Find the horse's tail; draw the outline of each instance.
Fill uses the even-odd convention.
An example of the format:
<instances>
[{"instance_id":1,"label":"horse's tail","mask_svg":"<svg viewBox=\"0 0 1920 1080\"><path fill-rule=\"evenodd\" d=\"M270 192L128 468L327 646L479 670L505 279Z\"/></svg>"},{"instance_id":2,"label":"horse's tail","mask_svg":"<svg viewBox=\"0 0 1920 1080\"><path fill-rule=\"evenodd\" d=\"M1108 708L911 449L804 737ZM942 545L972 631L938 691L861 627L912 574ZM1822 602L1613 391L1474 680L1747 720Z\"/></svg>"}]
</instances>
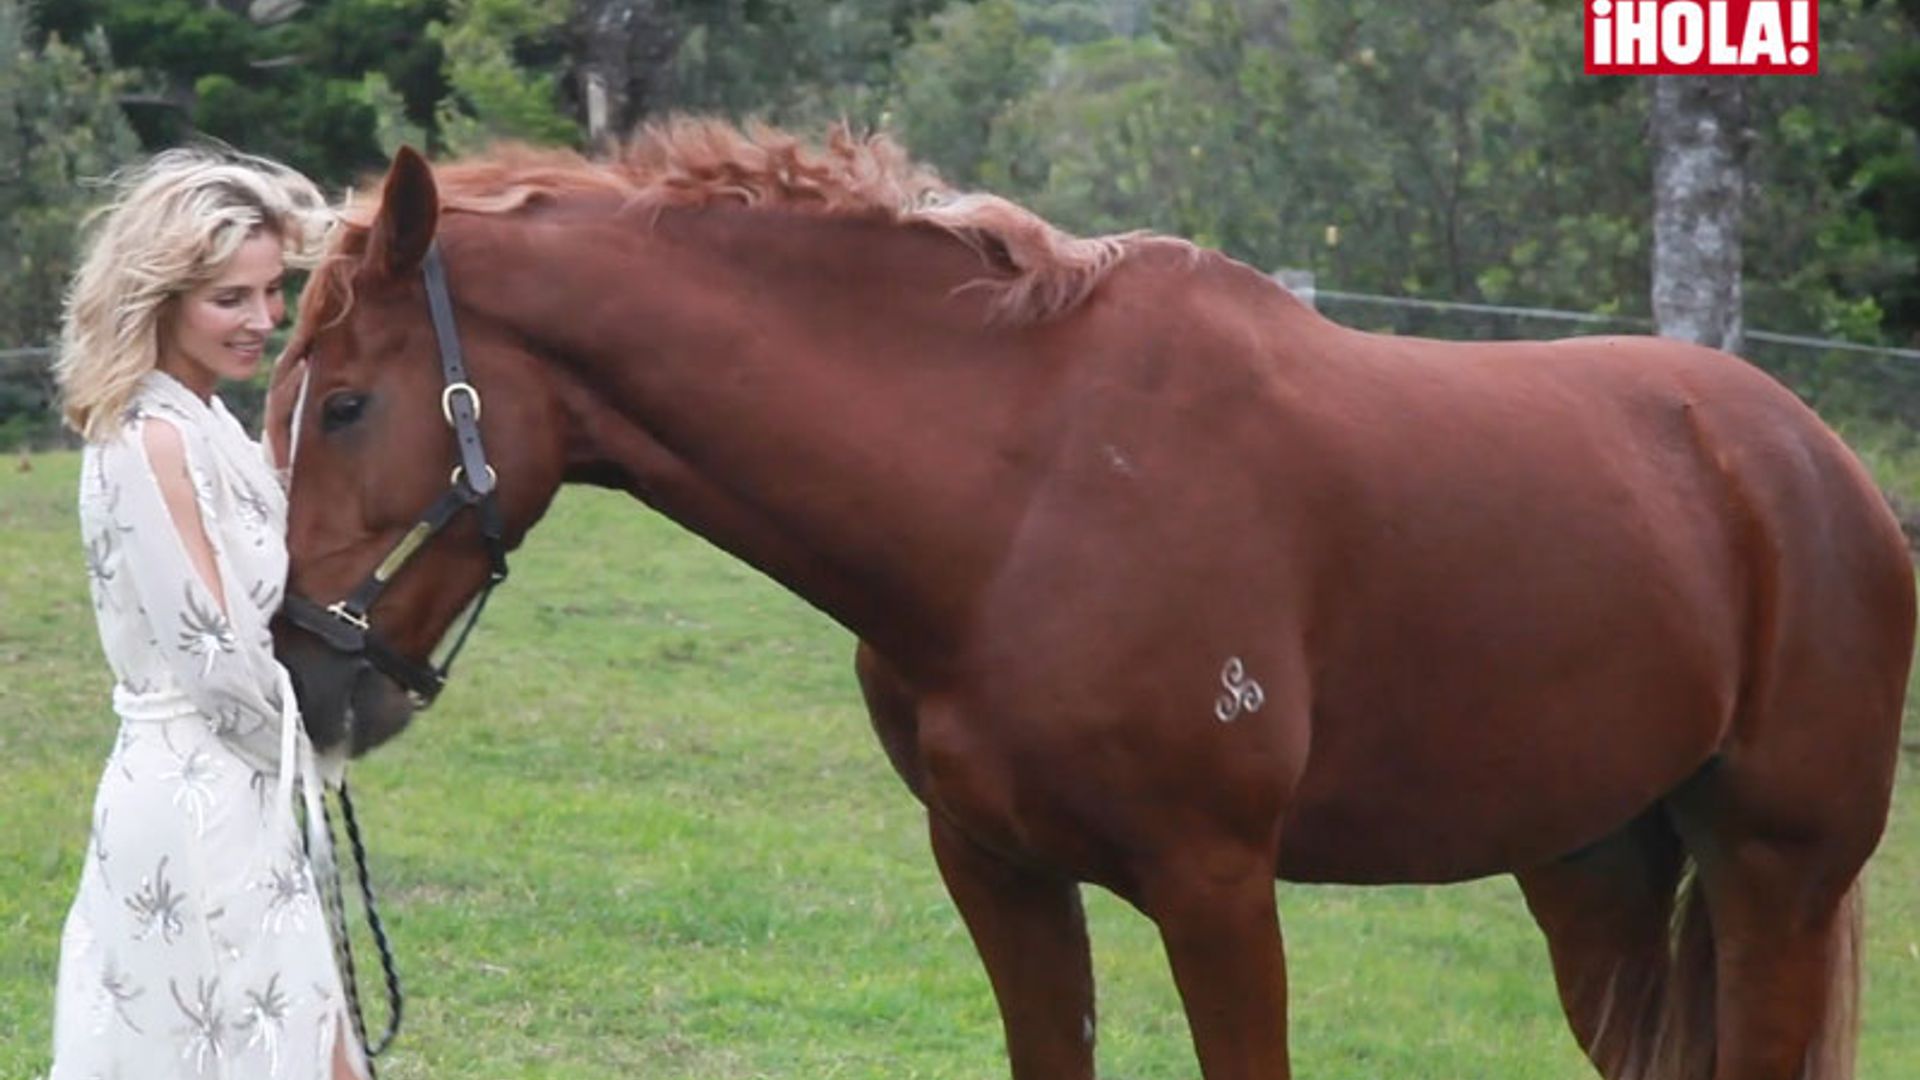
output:
<instances>
[{"instance_id":1,"label":"horse's tail","mask_svg":"<svg viewBox=\"0 0 1920 1080\"><path fill-rule=\"evenodd\" d=\"M1669 953L1619 965L1612 988L1637 987L1628 1006L1611 991L1601 1017L1595 1046L1608 1048L1600 1068L1610 1080L1710 1080L1714 1071L1717 1034L1714 1013L1716 990L1716 952L1705 899L1689 859L1677 890L1671 925ZM1853 1080L1858 1030L1864 909L1862 882L1856 880L1842 899L1833 919L1826 976L1826 1007L1798 1080Z\"/></svg>"},{"instance_id":2,"label":"horse's tail","mask_svg":"<svg viewBox=\"0 0 1920 1080\"><path fill-rule=\"evenodd\" d=\"M1858 1034L1864 916L1864 882L1856 877L1836 911L1829 947L1825 1012L1808 1053L1800 1080L1852 1080L1855 1074L1855 1056Z\"/></svg>"},{"instance_id":3,"label":"horse's tail","mask_svg":"<svg viewBox=\"0 0 1920 1080\"><path fill-rule=\"evenodd\" d=\"M1717 986L1715 948L1704 898L1691 858L1679 875L1666 950L1631 956L1617 965L1610 979L1593 1041L1596 1062L1607 1080L1711 1080L1715 1061L1716 1033L1714 1006Z\"/></svg>"}]
</instances>

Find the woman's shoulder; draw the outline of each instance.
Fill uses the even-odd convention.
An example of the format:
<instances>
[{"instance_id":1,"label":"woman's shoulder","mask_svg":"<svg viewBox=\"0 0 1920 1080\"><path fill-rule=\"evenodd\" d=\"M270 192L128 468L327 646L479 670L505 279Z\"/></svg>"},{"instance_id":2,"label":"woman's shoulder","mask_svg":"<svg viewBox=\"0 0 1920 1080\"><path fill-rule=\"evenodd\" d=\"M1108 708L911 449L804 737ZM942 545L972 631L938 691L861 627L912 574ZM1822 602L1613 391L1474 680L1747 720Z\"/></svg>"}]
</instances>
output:
<instances>
[{"instance_id":1,"label":"woman's shoulder","mask_svg":"<svg viewBox=\"0 0 1920 1080\"><path fill-rule=\"evenodd\" d=\"M157 370L148 373L142 380L130 400L130 415L135 418L158 417L183 427L196 428L204 426L214 419L208 404L171 376Z\"/></svg>"},{"instance_id":2,"label":"woman's shoulder","mask_svg":"<svg viewBox=\"0 0 1920 1080\"><path fill-rule=\"evenodd\" d=\"M192 474L198 487L208 482L202 478L209 458L207 425L211 417L204 408L197 410L185 406L150 378L133 395L117 423L96 448L102 472L123 480L143 471L158 479Z\"/></svg>"},{"instance_id":3,"label":"woman's shoulder","mask_svg":"<svg viewBox=\"0 0 1920 1080\"><path fill-rule=\"evenodd\" d=\"M139 450L150 456L158 447L177 457L187 454L189 445L198 443L202 437L199 420L163 402L143 400L137 396L123 411L119 421L97 444L97 453L108 462L124 458L129 451Z\"/></svg>"}]
</instances>

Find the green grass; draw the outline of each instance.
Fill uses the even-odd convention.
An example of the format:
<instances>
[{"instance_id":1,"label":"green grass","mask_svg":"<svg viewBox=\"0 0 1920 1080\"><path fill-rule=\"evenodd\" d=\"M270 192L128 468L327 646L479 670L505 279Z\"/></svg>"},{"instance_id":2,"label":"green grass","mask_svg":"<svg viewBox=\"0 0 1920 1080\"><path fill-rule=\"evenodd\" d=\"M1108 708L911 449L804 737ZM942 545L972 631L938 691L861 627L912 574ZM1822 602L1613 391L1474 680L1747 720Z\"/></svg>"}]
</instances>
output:
<instances>
[{"instance_id":1,"label":"green grass","mask_svg":"<svg viewBox=\"0 0 1920 1080\"><path fill-rule=\"evenodd\" d=\"M442 703L406 737L358 767L354 782L410 993L407 1028L381 1074L387 1078L981 1078L1005 1075L998 1022L984 976L927 855L919 809L888 769L859 709L846 634L757 575L622 498L581 491L565 495L521 554ZM1560 1020L1540 940L1509 880L1442 889L1281 887L1290 954L1295 1072L1304 1078L1572 1078L1589 1076ZM26 1078L44 1071L58 928L77 878L93 782L114 733L72 518L75 456L40 455L32 473L0 472L0 760L0 1078ZM1920 792L1909 763L1888 840L1873 866L1862 1080L1920 1077ZM1101 994L1101 1075L1116 1080L1198 1074L1156 936L1131 909L1093 890L1088 894Z\"/></svg>"},{"instance_id":2,"label":"green grass","mask_svg":"<svg viewBox=\"0 0 1920 1080\"><path fill-rule=\"evenodd\" d=\"M1920 434L1907 427L1882 423L1857 422L1840 426L1840 432L1885 490L1901 501L1920 506Z\"/></svg>"}]
</instances>

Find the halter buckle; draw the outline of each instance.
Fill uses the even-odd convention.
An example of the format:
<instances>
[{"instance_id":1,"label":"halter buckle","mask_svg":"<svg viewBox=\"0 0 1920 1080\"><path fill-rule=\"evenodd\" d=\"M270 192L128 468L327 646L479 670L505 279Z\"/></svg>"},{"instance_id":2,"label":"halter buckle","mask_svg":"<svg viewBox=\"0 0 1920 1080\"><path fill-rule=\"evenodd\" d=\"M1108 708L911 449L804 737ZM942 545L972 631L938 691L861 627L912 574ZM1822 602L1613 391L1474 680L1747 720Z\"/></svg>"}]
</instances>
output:
<instances>
[{"instance_id":1,"label":"halter buckle","mask_svg":"<svg viewBox=\"0 0 1920 1080\"><path fill-rule=\"evenodd\" d=\"M347 602L343 600L328 606L326 610L329 614L342 621L351 625L364 632L370 630L370 622L367 616L356 612L347 606Z\"/></svg>"},{"instance_id":2,"label":"halter buckle","mask_svg":"<svg viewBox=\"0 0 1920 1080\"><path fill-rule=\"evenodd\" d=\"M458 381L448 384L443 390L441 396L441 408L446 422L450 427L457 426L452 411L452 400L456 392L466 394L471 402L474 420L478 422L482 414L482 400L476 389L467 381Z\"/></svg>"}]
</instances>

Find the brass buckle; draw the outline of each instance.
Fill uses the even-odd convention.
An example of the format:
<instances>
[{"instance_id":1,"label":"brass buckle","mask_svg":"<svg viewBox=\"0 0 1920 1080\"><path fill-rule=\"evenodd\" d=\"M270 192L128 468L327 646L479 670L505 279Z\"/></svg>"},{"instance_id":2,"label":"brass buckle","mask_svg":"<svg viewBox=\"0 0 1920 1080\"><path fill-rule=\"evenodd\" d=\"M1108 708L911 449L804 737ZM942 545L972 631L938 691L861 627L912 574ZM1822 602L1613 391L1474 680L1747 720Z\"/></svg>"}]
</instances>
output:
<instances>
[{"instance_id":1,"label":"brass buckle","mask_svg":"<svg viewBox=\"0 0 1920 1080\"><path fill-rule=\"evenodd\" d=\"M354 613L346 605L346 601L342 600L331 605L326 609L328 613L340 620L354 626L362 631L370 630L370 623L368 618Z\"/></svg>"}]
</instances>

